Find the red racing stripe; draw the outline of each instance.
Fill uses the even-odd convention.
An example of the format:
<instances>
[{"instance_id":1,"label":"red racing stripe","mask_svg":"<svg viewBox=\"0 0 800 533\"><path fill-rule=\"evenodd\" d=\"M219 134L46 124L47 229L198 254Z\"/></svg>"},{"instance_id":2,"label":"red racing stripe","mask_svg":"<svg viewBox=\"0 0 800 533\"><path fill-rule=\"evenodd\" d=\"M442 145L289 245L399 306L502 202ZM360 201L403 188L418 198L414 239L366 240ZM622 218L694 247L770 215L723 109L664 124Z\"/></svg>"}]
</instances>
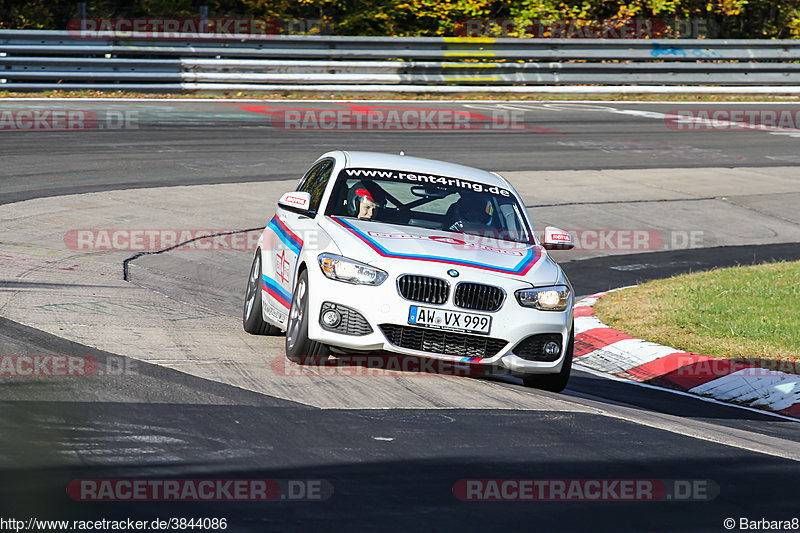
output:
<instances>
[{"instance_id":1,"label":"red racing stripe","mask_svg":"<svg viewBox=\"0 0 800 533\"><path fill-rule=\"evenodd\" d=\"M288 309L290 308L290 303L286 301L283 297L276 292L271 289L266 285L262 283L262 289L278 301L283 306Z\"/></svg>"}]
</instances>

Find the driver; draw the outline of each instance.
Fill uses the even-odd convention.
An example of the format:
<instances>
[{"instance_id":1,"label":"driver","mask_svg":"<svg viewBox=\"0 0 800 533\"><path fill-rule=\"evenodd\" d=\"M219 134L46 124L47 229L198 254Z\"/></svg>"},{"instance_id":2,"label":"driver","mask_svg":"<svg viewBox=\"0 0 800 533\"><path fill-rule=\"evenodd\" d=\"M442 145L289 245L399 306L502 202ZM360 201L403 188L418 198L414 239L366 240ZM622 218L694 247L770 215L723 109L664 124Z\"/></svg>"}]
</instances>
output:
<instances>
[{"instance_id":1,"label":"driver","mask_svg":"<svg viewBox=\"0 0 800 533\"><path fill-rule=\"evenodd\" d=\"M447 229L453 231L462 232L472 230L483 230L489 227L493 217L493 207L491 202L487 199L476 193L468 192L470 193L463 193L460 199L450 207L446 216L448 223Z\"/></svg>"},{"instance_id":2,"label":"driver","mask_svg":"<svg viewBox=\"0 0 800 533\"><path fill-rule=\"evenodd\" d=\"M359 181L351 187L348 192L347 207L349 215L364 220L373 220L379 208L385 206L386 200L385 192L375 183L371 181Z\"/></svg>"}]
</instances>

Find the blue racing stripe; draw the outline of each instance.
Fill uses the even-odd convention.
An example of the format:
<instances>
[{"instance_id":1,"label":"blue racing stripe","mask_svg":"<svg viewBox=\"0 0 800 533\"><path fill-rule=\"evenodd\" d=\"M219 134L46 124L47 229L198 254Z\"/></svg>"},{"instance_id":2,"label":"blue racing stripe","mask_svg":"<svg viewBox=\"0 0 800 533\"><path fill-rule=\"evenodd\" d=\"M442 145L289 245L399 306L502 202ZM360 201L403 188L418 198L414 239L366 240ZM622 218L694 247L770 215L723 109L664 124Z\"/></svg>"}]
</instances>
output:
<instances>
[{"instance_id":1,"label":"blue racing stripe","mask_svg":"<svg viewBox=\"0 0 800 533\"><path fill-rule=\"evenodd\" d=\"M262 274L262 284L282 302L288 308L292 298L291 294L287 290L282 287L274 280L270 278L266 275Z\"/></svg>"},{"instance_id":2,"label":"blue racing stripe","mask_svg":"<svg viewBox=\"0 0 800 533\"><path fill-rule=\"evenodd\" d=\"M464 260L455 259L450 257L392 252L348 222L337 217L331 217L331 219L348 229L381 255L385 257L439 262L457 265L474 267L499 272L521 275L527 273L531 266L537 262L540 256L535 246L529 246L525 255L514 268L506 268L491 264Z\"/></svg>"},{"instance_id":3,"label":"blue racing stripe","mask_svg":"<svg viewBox=\"0 0 800 533\"><path fill-rule=\"evenodd\" d=\"M302 241L297 236L293 234L275 217L268 223L267 227L273 230L281 241L290 249L295 253L299 255L302 245Z\"/></svg>"}]
</instances>

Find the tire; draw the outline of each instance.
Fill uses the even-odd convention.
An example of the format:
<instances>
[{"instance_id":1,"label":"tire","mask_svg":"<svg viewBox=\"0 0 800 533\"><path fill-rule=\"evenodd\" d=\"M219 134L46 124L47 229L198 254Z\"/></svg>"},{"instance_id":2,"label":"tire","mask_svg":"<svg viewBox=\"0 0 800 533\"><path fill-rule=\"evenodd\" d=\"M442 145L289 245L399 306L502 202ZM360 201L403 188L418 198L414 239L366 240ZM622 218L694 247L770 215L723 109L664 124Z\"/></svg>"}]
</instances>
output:
<instances>
[{"instance_id":1,"label":"tire","mask_svg":"<svg viewBox=\"0 0 800 533\"><path fill-rule=\"evenodd\" d=\"M280 335L281 329L263 320L262 309L261 280L261 251L257 250L251 267L244 299L243 314L243 329L250 334L259 335Z\"/></svg>"},{"instance_id":2,"label":"tire","mask_svg":"<svg viewBox=\"0 0 800 533\"><path fill-rule=\"evenodd\" d=\"M308 339L308 301L309 287L307 270L303 270L298 276L292 297L286 333L286 354L288 359L298 364L313 365L320 365L327 361L329 354L329 347L324 344Z\"/></svg>"},{"instance_id":3,"label":"tire","mask_svg":"<svg viewBox=\"0 0 800 533\"><path fill-rule=\"evenodd\" d=\"M548 374L530 375L522 377L523 382L525 386L532 387L553 392L562 392L566 387L570 376L574 349L574 323L572 331L571 329L564 361L562 365L561 371L555 374Z\"/></svg>"}]
</instances>

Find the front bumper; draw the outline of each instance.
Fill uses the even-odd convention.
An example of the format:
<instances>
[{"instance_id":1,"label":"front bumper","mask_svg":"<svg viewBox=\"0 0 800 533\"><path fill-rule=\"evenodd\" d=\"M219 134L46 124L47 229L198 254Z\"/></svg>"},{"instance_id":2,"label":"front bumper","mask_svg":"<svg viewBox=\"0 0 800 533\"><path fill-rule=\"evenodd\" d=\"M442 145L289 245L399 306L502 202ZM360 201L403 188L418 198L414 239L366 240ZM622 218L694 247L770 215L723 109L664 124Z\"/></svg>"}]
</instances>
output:
<instances>
[{"instance_id":1,"label":"front bumper","mask_svg":"<svg viewBox=\"0 0 800 533\"><path fill-rule=\"evenodd\" d=\"M389 278L379 286L355 285L332 280L324 276L317 264L309 264L309 338L341 349L357 352L384 351L450 361L499 367L518 373L544 374L560 372L572 325L572 301L565 312L541 311L520 306L513 294L517 290L531 287L530 283L501 276L491 276L478 269L460 268L461 274L457 281L467 281L494 285L503 288L507 295L503 306L496 312L477 311L456 307L453 302L454 280L450 280L446 274L449 266L436 263L420 266L415 261L413 270L391 271L383 265L376 265L389 271ZM466 342L466 350L456 355L432 351L411 349L392 343L381 326L409 327L408 320L410 305L429 307L487 315L493 317L489 335L462 334L448 331L447 335L478 337L474 343ZM406 300L400 295L395 281L398 275L409 273L436 277L450 281L451 289L447 302L441 305L428 304ZM365 334L363 328L354 336L324 329L320 322L320 310L329 303L345 306L361 315L372 331ZM514 352L527 337L541 334L558 334L561 338L561 352L554 361L532 361L519 356ZM484 357L473 356L480 350L476 348L485 337L506 342L495 355ZM431 337L442 337L442 330L413 327L434 333ZM426 343L426 348L436 347L437 343Z\"/></svg>"}]
</instances>

